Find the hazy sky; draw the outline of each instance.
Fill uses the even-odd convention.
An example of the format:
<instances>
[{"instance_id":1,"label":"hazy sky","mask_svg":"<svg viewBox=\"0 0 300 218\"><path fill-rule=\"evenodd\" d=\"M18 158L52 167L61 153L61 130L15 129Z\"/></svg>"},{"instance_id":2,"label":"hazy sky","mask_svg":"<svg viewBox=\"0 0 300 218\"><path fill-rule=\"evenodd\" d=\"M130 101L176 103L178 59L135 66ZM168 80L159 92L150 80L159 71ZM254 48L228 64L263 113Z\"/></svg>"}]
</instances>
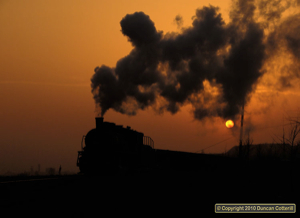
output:
<instances>
[{"instance_id":1,"label":"hazy sky","mask_svg":"<svg viewBox=\"0 0 300 218\"><path fill-rule=\"evenodd\" d=\"M0 129L0 174L10 171L15 172L29 171L32 165L35 171L40 163L42 172L48 167L54 167L58 170L59 165L62 165L62 171L70 171L77 172L76 162L82 136L95 126L95 104L91 90L91 80L95 67L103 65L115 67L118 60L128 55L133 48L127 37L122 34L120 24L122 18L137 11L144 11L154 23L157 30L163 31L163 33L180 31L174 20L177 15L181 15L183 21L182 28L191 26L196 9L210 4L218 7L226 24L230 22L229 14L231 1L227 0L197 0L113 0L109 1L37 0L1 0L0 5ZM299 72L300 49L299 51L300 27L290 25L291 36L298 46L292 51L283 48L262 68L266 73L259 80L245 108L245 129L249 131L254 143L274 142L275 135L281 136L286 116L298 116L299 106L299 74L290 76L289 71ZM154 140L156 148L194 152L204 149L204 153L221 153L239 143L239 122L232 130L225 127L225 120L221 118L208 118L201 121L194 119L191 105L185 104L174 116L168 112L159 115L150 108L143 111L139 109L136 116L123 115L110 109L105 113L104 120L121 125L128 126L149 136ZM279 40L285 27L282 23L289 21L291 15L299 13L299 7L290 7L279 19L270 21L270 26L264 30L266 36L276 28L282 30L274 35L274 41ZM283 85L283 79L279 81L278 77L286 79L289 85ZM207 149L206 148L224 140L227 140ZM286 72L283 77L282 71Z\"/></svg>"}]
</instances>

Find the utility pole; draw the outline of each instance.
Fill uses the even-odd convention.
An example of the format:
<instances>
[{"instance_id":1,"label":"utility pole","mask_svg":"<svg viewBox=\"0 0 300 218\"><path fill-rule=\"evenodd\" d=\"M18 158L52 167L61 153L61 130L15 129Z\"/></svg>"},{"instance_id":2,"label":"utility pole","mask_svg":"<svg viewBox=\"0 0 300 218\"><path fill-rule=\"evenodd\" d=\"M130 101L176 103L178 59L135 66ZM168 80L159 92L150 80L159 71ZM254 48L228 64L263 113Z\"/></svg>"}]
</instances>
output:
<instances>
[{"instance_id":1,"label":"utility pole","mask_svg":"<svg viewBox=\"0 0 300 218\"><path fill-rule=\"evenodd\" d=\"M239 150L239 157L241 160L243 156L242 147L243 141L242 143L243 137L243 128L244 112L244 99L243 101L241 115L241 120L240 135Z\"/></svg>"}]
</instances>

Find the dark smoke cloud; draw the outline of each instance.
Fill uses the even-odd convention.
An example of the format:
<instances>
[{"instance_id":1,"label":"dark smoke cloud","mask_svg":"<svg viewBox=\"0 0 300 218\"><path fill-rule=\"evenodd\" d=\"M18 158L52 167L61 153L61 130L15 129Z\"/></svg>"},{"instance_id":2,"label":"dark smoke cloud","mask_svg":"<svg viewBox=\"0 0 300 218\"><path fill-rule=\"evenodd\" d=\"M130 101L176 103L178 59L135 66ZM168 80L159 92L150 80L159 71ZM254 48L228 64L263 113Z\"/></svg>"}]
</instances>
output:
<instances>
[{"instance_id":1,"label":"dark smoke cloud","mask_svg":"<svg viewBox=\"0 0 300 218\"><path fill-rule=\"evenodd\" d=\"M259 79L263 74L262 66L271 54L272 49L277 50L276 45L277 39L284 39L289 50L294 56L299 58L299 33L296 28L300 26L288 20L287 21L294 24L293 29L282 34L284 23L266 37L264 31L265 25L257 21L257 15L255 11L260 9L259 14L264 20L279 19L284 10L290 6L276 10L271 8L277 7L279 3L270 6L267 1L239 0L234 1L230 15L231 22L226 25L216 7L210 6L197 9L191 27L183 29L181 33L169 33L164 35L162 31L157 31L153 22L148 15L141 12L126 15L120 22L123 34L127 37L134 47L130 54L118 61L115 68L110 68L106 66L97 67L91 80L94 99L101 109L101 115L111 108L118 112L130 115L134 115L138 109L143 109L150 107L160 112L167 111L174 113L178 112L183 105L192 104L195 118L200 120L206 117L218 117L234 119L239 113L241 106L249 101ZM182 17L175 17L178 22L182 21Z\"/></svg>"},{"instance_id":2,"label":"dark smoke cloud","mask_svg":"<svg viewBox=\"0 0 300 218\"><path fill-rule=\"evenodd\" d=\"M131 15L127 15L121 20L120 24L122 29L122 33L127 36L134 46L140 47L141 46L153 43L159 41L161 35L157 32L153 22L150 19L148 15L146 15L142 12L137 12Z\"/></svg>"},{"instance_id":3,"label":"dark smoke cloud","mask_svg":"<svg viewBox=\"0 0 300 218\"><path fill-rule=\"evenodd\" d=\"M280 57L284 57L288 56L291 63L287 63L281 66L280 73L277 84L277 89L282 90L292 87L292 82L300 78L300 14L296 14L287 18L281 23L277 26L274 29L269 35L267 39L267 49L268 47L267 54L270 56L267 58L272 59L276 55Z\"/></svg>"}]
</instances>

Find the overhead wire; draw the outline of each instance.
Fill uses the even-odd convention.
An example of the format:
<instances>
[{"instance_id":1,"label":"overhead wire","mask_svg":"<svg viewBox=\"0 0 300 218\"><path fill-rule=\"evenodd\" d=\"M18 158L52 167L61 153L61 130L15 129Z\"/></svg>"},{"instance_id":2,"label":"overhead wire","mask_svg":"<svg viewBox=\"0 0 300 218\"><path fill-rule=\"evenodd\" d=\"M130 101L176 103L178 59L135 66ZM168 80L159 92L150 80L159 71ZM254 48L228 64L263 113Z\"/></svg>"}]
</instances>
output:
<instances>
[{"instance_id":1,"label":"overhead wire","mask_svg":"<svg viewBox=\"0 0 300 218\"><path fill-rule=\"evenodd\" d=\"M201 151L203 151L209 148L219 144L228 140L232 138L234 138L234 136L232 136L228 138L218 142L207 147L203 149L197 151L194 153L197 153Z\"/></svg>"}]
</instances>

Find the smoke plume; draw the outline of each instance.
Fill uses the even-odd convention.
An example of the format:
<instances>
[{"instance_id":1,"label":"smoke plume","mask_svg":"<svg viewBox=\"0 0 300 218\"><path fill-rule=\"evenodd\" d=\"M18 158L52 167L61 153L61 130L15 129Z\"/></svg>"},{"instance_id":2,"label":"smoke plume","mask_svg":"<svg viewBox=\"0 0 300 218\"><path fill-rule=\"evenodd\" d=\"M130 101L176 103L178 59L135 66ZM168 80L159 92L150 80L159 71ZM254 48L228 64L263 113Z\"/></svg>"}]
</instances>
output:
<instances>
[{"instance_id":1,"label":"smoke plume","mask_svg":"<svg viewBox=\"0 0 300 218\"><path fill-rule=\"evenodd\" d=\"M119 60L114 68L105 66L97 67L91 81L92 91L96 104L100 106L102 117L109 108L124 114L135 115L138 110L150 107L159 112L167 111L174 114L179 111L181 106L188 104L193 106L195 119L201 120L206 117L218 117L235 119L239 113L242 105L248 102L259 80L265 72L263 65L269 60L284 46L289 54L296 60L299 66L300 58L299 13L280 22L282 14L290 7L299 7L299 1L238 0L233 2L230 14L231 23L226 24L223 20L218 7L208 6L197 9L192 21L192 26L188 28L182 28L180 33L165 33L157 30L151 18L142 12L137 12L133 14L127 14L120 22L122 32L132 44L134 48L127 56ZM282 75L281 80L289 80L295 76L299 77L299 67L291 71L286 75ZM274 25L272 31L267 24L272 21ZM183 20L179 16L174 19L179 23Z\"/></svg>"}]
</instances>

